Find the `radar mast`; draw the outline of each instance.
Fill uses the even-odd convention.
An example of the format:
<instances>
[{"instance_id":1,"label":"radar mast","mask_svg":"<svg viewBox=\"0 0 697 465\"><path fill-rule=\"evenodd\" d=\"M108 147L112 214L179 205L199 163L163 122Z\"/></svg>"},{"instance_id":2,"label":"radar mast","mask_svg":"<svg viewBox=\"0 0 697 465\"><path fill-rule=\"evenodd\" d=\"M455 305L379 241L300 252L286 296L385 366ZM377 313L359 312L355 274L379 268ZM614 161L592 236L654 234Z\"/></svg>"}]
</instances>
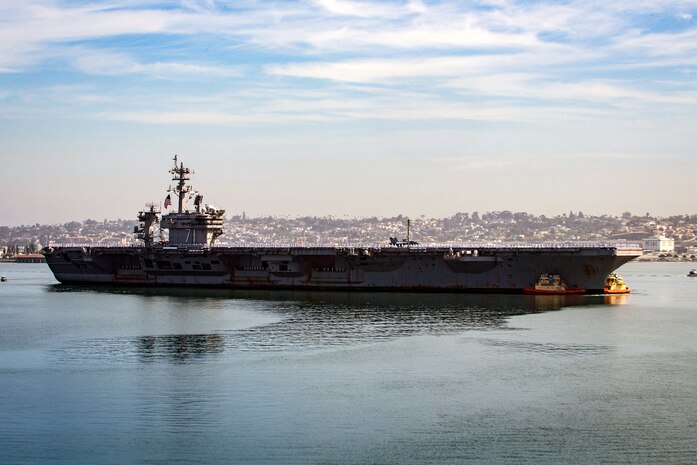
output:
<instances>
[{"instance_id":1,"label":"radar mast","mask_svg":"<svg viewBox=\"0 0 697 465\"><path fill-rule=\"evenodd\" d=\"M169 171L173 176L172 180L177 182L176 186L168 188L168 192L174 192L178 199L178 212L179 214L183 213L185 196L192 191L192 187L185 184L191 179L187 176L193 172L189 168L184 168L183 161L178 167L178 154L173 157L174 164L173 168Z\"/></svg>"}]
</instances>

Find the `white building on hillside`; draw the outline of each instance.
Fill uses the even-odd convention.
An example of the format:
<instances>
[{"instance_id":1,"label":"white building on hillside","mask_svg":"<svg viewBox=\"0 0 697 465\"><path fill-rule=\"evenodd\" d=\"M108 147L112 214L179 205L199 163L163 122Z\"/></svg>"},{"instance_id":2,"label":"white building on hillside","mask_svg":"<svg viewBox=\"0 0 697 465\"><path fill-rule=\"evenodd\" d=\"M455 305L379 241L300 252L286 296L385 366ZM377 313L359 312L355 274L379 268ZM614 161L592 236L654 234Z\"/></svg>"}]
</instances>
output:
<instances>
[{"instance_id":1,"label":"white building on hillside","mask_svg":"<svg viewBox=\"0 0 697 465\"><path fill-rule=\"evenodd\" d=\"M653 237L646 238L642 240L642 246L645 251L662 252L674 252L674 239L663 236L651 236Z\"/></svg>"}]
</instances>

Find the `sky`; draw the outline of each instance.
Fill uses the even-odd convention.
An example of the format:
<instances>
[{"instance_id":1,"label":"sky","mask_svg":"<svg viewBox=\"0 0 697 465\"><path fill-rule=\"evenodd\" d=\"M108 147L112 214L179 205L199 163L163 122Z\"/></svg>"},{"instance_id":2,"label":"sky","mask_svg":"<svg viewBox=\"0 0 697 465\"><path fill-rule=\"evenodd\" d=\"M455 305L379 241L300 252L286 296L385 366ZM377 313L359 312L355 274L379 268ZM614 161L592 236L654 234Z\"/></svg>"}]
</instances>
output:
<instances>
[{"instance_id":1,"label":"sky","mask_svg":"<svg viewBox=\"0 0 697 465\"><path fill-rule=\"evenodd\" d=\"M510 210L549 215L581 211L587 214L695 214L694 189L697 176L697 0L617 0L545 1L521 0L442 1L302 0L298 1L146 0L73 1L66 0L0 1L0 164L5 195L0 205L0 225L131 218L148 202L164 202L173 154L196 171L192 181L206 201L233 214L289 216L409 216L446 217L458 212Z\"/></svg>"}]
</instances>

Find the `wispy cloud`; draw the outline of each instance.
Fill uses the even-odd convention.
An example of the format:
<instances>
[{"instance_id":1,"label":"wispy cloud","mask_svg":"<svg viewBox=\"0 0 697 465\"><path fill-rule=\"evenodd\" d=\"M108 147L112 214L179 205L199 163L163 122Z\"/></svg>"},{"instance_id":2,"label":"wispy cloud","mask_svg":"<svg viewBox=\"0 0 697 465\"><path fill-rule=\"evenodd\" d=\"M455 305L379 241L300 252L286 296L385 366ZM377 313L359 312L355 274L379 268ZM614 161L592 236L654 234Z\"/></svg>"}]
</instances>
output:
<instances>
[{"instance_id":1,"label":"wispy cloud","mask_svg":"<svg viewBox=\"0 0 697 465\"><path fill-rule=\"evenodd\" d=\"M545 76L529 74L505 74L501 73L490 77L484 76L475 76L451 81L448 85L453 88L482 96L497 96L539 101L600 103L608 105L614 105L628 103L640 104L655 103L670 105L697 105L697 95L690 91L664 90L660 92L645 90L637 87L637 83L620 81L593 79L575 82L570 80L566 82L555 81Z\"/></svg>"},{"instance_id":2,"label":"wispy cloud","mask_svg":"<svg viewBox=\"0 0 697 465\"><path fill-rule=\"evenodd\" d=\"M619 38L613 48L619 53L627 54L631 52L630 58L646 60L650 63L657 63L652 59L655 57L678 57L687 58L693 56L697 53L697 30L690 30L686 31L669 33L657 33L639 34L632 32L624 36ZM687 63L691 64L695 61L687 59Z\"/></svg>"},{"instance_id":3,"label":"wispy cloud","mask_svg":"<svg viewBox=\"0 0 697 465\"><path fill-rule=\"evenodd\" d=\"M154 77L172 79L210 77L233 77L242 75L244 71L240 66L215 66L190 63L166 62L157 62L145 63L139 62L131 55L124 53L116 53L103 50L92 50L79 47L74 49L67 50L65 54L74 68L87 74L98 75L113 75L142 74Z\"/></svg>"},{"instance_id":4,"label":"wispy cloud","mask_svg":"<svg viewBox=\"0 0 697 465\"><path fill-rule=\"evenodd\" d=\"M397 4L389 2L385 2L381 4L375 2L346 0L314 0L313 2L321 8L332 15L351 16L355 16L363 18L393 18L417 11L424 11L425 7L421 3L417 4Z\"/></svg>"},{"instance_id":5,"label":"wispy cloud","mask_svg":"<svg viewBox=\"0 0 697 465\"><path fill-rule=\"evenodd\" d=\"M420 119L504 120L543 117L545 107L563 105L565 114L583 118L598 115L598 105L607 104L607 117L615 118L618 110L653 105L696 105L690 72L681 73L682 81L669 68L697 66L697 28L691 23L697 4L695 0L636 1L629 11L624 1L521 2L516 0L484 0L466 3L445 1L306 0L295 2L259 2L252 0L232 4L210 0L188 0L176 5L163 1L112 0L107 2L67 3L55 0L0 4L0 73L32 73L47 64L73 79L90 79L98 96L101 79L133 76L134 82L121 81L123 99L121 117L164 123L193 119L218 124L237 123L240 111L274 120L274 113L293 118L318 120L392 118L396 121ZM143 112L143 98L128 85L149 86L138 77L177 81L193 80L201 83L194 93L201 104L218 106L221 93L233 101L246 94L244 107L229 106L209 115L204 108L174 107L171 99L159 118ZM680 22L675 28L657 27L651 16ZM307 90L321 88L323 97L310 98ZM154 87L143 90L144 94L159 95ZM399 98L409 92L412 100L406 104ZM154 98L144 99L159 108Z\"/></svg>"},{"instance_id":6,"label":"wispy cloud","mask_svg":"<svg viewBox=\"0 0 697 465\"><path fill-rule=\"evenodd\" d=\"M141 111L139 112L116 112L102 113L98 115L104 119L116 121L123 121L153 124L179 124L224 125L244 123L249 121L245 116L216 112L199 112L189 111L163 112Z\"/></svg>"}]
</instances>

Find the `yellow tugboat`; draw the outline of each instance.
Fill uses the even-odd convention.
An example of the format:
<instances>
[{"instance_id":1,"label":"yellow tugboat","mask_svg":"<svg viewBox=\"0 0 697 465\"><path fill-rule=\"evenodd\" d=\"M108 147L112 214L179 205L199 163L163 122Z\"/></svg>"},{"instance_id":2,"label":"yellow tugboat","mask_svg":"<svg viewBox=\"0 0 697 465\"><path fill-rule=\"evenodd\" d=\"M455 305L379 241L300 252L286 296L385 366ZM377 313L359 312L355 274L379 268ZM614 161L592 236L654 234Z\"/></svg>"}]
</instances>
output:
<instances>
[{"instance_id":1,"label":"yellow tugboat","mask_svg":"<svg viewBox=\"0 0 697 465\"><path fill-rule=\"evenodd\" d=\"M533 288L524 288L523 291L526 294L551 295L584 294L587 290L583 289L571 289L567 288L566 284L558 274L542 274Z\"/></svg>"},{"instance_id":2,"label":"yellow tugboat","mask_svg":"<svg viewBox=\"0 0 697 465\"><path fill-rule=\"evenodd\" d=\"M606 278L604 290L605 294L625 294L630 293L630 289L623 280L621 276L613 273Z\"/></svg>"}]
</instances>

